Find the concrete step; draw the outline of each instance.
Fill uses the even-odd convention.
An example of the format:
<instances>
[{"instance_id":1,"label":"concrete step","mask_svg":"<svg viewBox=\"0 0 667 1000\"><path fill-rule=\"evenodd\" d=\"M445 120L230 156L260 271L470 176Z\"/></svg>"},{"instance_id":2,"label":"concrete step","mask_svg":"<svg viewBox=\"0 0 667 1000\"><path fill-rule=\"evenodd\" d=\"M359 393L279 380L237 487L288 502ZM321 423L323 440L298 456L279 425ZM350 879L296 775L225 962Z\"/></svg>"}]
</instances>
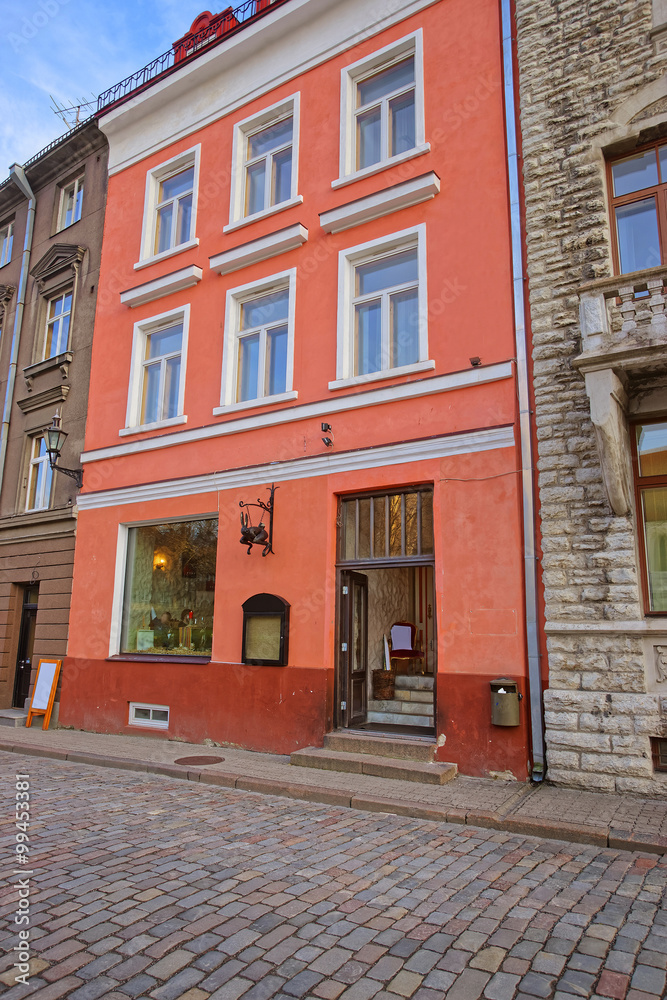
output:
<instances>
[{"instance_id":1,"label":"concrete step","mask_svg":"<svg viewBox=\"0 0 667 1000\"><path fill-rule=\"evenodd\" d=\"M367 705L368 710L373 712L396 713L405 715L406 717L417 715L428 715L432 717L434 713L432 700L430 703L417 703L409 701L397 700L378 700L370 699ZM406 718L406 722L410 721Z\"/></svg>"},{"instance_id":2,"label":"concrete step","mask_svg":"<svg viewBox=\"0 0 667 1000\"><path fill-rule=\"evenodd\" d=\"M433 715L417 714L408 714L401 712L367 711L367 723L380 723L388 725L407 725L428 728L433 727Z\"/></svg>"},{"instance_id":3,"label":"concrete step","mask_svg":"<svg viewBox=\"0 0 667 1000\"><path fill-rule=\"evenodd\" d=\"M432 762L436 751L436 744L434 739L426 738L414 738L398 736L385 736L367 735L356 732L340 731L326 734L324 738L324 747L328 750L348 753L390 757L396 759L426 762ZM407 720L403 719L404 725Z\"/></svg>"},{"instance_id":4,"label":"concrete step","mask_svg":"<svg viewBox=\"0 0 667 1000\"><path fill-rule=\"evenodd\" d=\"M431 675L402 675L398 674L395 678L395 688L402 690L425 691L433 691L434 687L434 677Z\"/></svg>"},{"instance_id":5,"label":"concrete step","mask_svg":"<svg viewBox=\"0 0 667 1000\"><path fill-rule=\"evenodd\" d=\"M355 773L423 783L441 785L455 778L458 770L455 764L392 759L388 757L363 753L349 753L316 748L306 748L292 753L290 759L292 765L344 772Z\"/></svg>"},{"instance_id":6,"label":"concrete step","mask_svg":"<svg viewBox=\"0 0 667 1000\"><path fill-rule=\"evenodd\" d=\"M0 726L19 727L24 727L26 723L27 715L28 714L26 710L15 708L10 709L0 710Z\"/></svg>"}]
</instances>

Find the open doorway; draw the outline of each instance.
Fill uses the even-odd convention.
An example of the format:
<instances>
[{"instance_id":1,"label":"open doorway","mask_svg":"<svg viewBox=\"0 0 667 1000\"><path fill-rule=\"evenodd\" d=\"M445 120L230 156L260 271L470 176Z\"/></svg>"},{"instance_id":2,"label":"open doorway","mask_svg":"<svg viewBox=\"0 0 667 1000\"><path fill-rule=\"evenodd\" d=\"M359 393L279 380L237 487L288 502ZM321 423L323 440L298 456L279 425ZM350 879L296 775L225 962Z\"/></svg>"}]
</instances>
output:
<instances>
[{"instance_id":1,"label":"open doorway","mask_svg":"<svg viewBox=\"0 0 667 1000\"><path fill-rule=\"evenodd\" d=\"M13 707L23 709L29 694L31 677L33 651L38 603L38 585L32 585L23 588L23 594L20 627L12 703Z\"/></svg>"},{"instance_id":2,"label":"open doorway","mask_svg":"<svg viewBox=\"0 0 667 1000\"><path fill-rule=\"evenodd\" d=\"M432 508L432 488L414 487L408 490L361 496L341 501L339 560L339 612L340 634L337 680L340 726L382 733L431 736L434 732L436 663Z\"/></svg>"}]
</instances>

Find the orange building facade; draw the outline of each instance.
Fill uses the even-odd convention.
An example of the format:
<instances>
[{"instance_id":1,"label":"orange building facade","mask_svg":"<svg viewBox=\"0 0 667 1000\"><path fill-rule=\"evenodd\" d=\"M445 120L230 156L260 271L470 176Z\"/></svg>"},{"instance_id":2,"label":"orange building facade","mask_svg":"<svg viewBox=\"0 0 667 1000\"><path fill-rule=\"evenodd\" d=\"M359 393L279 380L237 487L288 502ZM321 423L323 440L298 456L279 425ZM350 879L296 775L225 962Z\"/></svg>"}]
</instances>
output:
<instances>
[{"instance_id":1,"label":"orange building facade","mask_svg":"<svg viewBox=\"0 0 667 1000\"><path fill-rule=\"evenodd\" d=\"M104 96L99 121L110 142L110 173L79 511L70 632L60 711L61 723L97 731L145 734L283 753L322 742L326 733L339 728L432 740L439 759L475 775L509 771L522 781L530 772L539 740L539 669L530 673L531 612L526 600L526 565L531 565L529 466L515 310L511 204L501 6L492 0L421 2L286 0L249 6L225 19L202 14L155 79ZM492 681L508 678L521 697L512 725L492 724Z\"/></svg>"}]
</instances>

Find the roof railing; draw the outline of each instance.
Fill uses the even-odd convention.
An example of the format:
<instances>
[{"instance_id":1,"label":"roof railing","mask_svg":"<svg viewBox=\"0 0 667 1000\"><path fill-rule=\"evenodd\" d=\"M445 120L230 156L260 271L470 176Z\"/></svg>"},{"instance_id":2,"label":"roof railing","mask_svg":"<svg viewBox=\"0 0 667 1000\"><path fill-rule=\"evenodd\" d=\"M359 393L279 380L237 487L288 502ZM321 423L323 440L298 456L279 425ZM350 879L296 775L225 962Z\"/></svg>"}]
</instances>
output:
<instances>
[{"instance_id":1,"label":"roof railing","mask_svg":"<svg viewBox=\"0 0 667 1000\"><path fill-rule=\"evenodd\" d=\"M247 0L235 8L230 7L214 18L208 26L197 32L186 35L172 46L168 51L159 56L144 67L113 86L100 95L97 102L97 114L125 100L148 87L158 80L196 58L202 51L220 43L270 12L272 8L283 4L288 0Z\"/></svg>"}]
</instances>

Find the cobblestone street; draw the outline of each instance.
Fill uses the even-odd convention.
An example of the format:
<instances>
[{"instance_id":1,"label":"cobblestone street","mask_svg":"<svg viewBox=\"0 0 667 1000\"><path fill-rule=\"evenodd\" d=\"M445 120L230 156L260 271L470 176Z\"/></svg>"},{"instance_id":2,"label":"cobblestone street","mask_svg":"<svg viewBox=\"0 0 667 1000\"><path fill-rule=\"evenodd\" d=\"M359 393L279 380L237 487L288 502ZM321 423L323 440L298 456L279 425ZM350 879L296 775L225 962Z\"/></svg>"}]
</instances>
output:
<instances>
[{"instance_id":1,"label":"cobblestone street","mask_svg":"<svg viewBox=\"0 0 667 1000\"><path fill-rule=\"evenodd\" d=\"M667 858L355 810L188 783L158 776L3 753L0 758L7 807L3 812L5 871L14 872L14 780L17 773L30 775L30 932L31 962L30 985L14 985L13 950L19 939L13 921L18 902L17 876L8 875L3 888L2 963L0 993L9 1000L33 995L41 1000L152 997L158 1000L268 1000L272 997L342 1000L453 1000L597 997L618 1000L663 1000L667 963Z\"/></svg>"}]
</instances>

